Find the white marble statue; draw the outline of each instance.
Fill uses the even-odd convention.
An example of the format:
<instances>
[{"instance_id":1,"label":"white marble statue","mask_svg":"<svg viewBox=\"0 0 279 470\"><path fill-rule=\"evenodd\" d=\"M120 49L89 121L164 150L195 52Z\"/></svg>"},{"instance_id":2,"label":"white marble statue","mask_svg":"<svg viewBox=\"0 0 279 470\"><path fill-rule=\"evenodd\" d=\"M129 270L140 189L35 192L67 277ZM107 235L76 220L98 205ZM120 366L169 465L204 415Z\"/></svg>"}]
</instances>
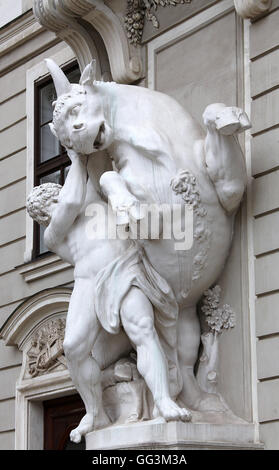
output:
<instances>
[{"instance_id":1,"label":"white marble statue","mask_svg":"<svg viewBox=\"0 0 279 470\"><path fill-rule=\"evenodd\" d=\"M234 217L242 198L246 184L245 163L236 134L250 127L249 119L241 109L217 103L207 107L203 116L207 134L175 100L164 94L141 87L95 81L94 61L84 69L79 85L71 85L59 67L49 59L47 63L52 75L57 93L51 129L68 151L72 164L66 183L60 193L56 210L50 210L50 224L45 236L47 246L75 265L75 285L67 320L65 350L71 375L85 402L81 385L89 381L88 369L98 376L97 367L88 353L94 342L94 335L88 335L90 344L84 345L80 339L96 329L97 317L103 328L113 336L117 335L122 324L138 354L137 367L151 391L159 414L168 419L190 419L190 414L185 407L199 411L224 411L224 404L216 394L202 391L194 374L194 366L197 360L201 334L196 306L202 295L220 276L228 254L233 233ZM194 240L190 250L176 250L175 239L154 238L131 240L108 240L88 242L81 233L85 220L84 211L87 204L97 199L102 205L108 203L119 218L129 222L140 221L139 208L141 204L176 204L192 206L194 215ZM99 391L93 399L87 386L87 402L101 411L101 400ZM90 417L90 425L78 429L77 434L87 433L93 422ZM170 396L182 405L181 409L171 400ZM84 166L85 156L88 156L87 172ZM114 170L109 166L110 158L114 161ZM168 400L162 405L162 396ZM85 184L88 171L89 181Z\"/></svg>"},{"instance_id":2,"label":"white marble statue","mask_svg":"<svg viewBox=\"0 0 279 470\"><path fill-rule=\"evenodd\" d=\"M34 188L27 199L27 211L36 221L47 227L44 234L44 240L47 247L75 267L74 272L75 282L67 316L63 347L71 377L85 404L86 413L78 427L71 432L71 439L76 442L80 442L81 436L99 427L103 427L111 423L103 408L100 367L104 368L128 350L124 336L116 338L116 345L106 342L98 356L103 353L103 361L98 361L91 354L102 325L110 332L115 334L119 332L120 318L126 333L137 352L137 366L152 394L154 402L154 415L160 415L167 421L176 419L189 420L192 414L185 408L181 408L171 399L167 360L177 370L176 344L171 340L176 334L177 306L171 289L144 256L130 240L89 239L85 227L89 220L85 215L85 209L88 204L93 202L103 206L108 204L100 197L97 179L87 181L87 157L79 155L73 150L67 149L72 163L63 188L56 183L46 183ZM169 354L164 352L154 326L153 304L156 308L157 318L162 322ZM99 166L99 170L109 165L103 159ZM180 378L174 377L174 382L178 383ZM103 291L110 289L110 295ZM115 273L120 270L119 276Z\"/></svg>"}]
</instances>

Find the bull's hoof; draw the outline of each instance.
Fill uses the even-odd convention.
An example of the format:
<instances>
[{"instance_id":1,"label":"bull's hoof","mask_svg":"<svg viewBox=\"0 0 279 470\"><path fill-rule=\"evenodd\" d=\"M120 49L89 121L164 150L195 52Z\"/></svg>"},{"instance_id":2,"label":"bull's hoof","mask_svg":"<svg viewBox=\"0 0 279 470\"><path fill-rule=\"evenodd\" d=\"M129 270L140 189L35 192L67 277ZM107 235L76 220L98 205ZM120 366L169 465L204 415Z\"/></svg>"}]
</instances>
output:
<instances>
[{"instance_id":1,"label":"bull's hoof","mask_svg":"<svg viewBox=\"0 0 279 470\"><path fill-rule=\"evenodd\" d=\"M223 135L231 135L242 132L250 128L251 126L249 119L246 113L242 109L235 107L225 107L216 117L216 130Z\"/></svg>"},{"instance_id":2,"label":"bull's hoof","mask_svg":"<svg viewBox=\"0 0 279 470\"><path fill-rule=\"evenodd\" d=\"M203 119L205 124L208 128L212 130L216 130L222 134L227 136L242 132L252 127L249 119L247 115L241 108L235 107L227 107L221 103L217 103L207 106L207 107L203 115Z\"/></svg>"}]
</instances>

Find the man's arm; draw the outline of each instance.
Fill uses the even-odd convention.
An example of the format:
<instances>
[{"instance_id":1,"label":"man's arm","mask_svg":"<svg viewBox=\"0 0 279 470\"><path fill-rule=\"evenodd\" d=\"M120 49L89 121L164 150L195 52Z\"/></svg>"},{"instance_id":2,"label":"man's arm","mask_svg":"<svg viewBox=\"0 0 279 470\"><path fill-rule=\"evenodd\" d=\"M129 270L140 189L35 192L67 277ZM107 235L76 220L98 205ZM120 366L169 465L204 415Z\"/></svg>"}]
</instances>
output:
<instances>
[{"instance_id":1,"label":"man's arm","mask_svg":"<svg viewBox=\"0 0 279 470\"><path fill-rule=\"evenodd\" d=\"M72 162L64 185L60 192L58 203L51 216L51 221L44 234L44 239L46 246L50 249L54 249L65 237L80 211L85 199L87 178L87 158L83 156L80 156L73 151L67 149L68 155Z\"/></svg>"}]
</instances>

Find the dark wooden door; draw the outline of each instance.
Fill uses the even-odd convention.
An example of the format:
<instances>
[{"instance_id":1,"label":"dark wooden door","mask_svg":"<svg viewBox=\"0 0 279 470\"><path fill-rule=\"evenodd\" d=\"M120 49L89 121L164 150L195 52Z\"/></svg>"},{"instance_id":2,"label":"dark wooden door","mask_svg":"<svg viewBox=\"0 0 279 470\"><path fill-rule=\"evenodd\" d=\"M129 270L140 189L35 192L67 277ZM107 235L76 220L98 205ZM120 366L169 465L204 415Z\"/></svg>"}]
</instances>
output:
<instances>
[{"instance_id":1,"label":"dark wooden door","mask_svg":"<svg viewBox=\"0 0 279 470\"><path fill-rule=\"evenodd\" d=\"M81 419L85 414L85 410L84 405L79 395L74 395L46 401L43 403L44 407L44 450L75 450L85 449L85 443L84 439L80 444L75 444L70 441L69 436L70 432L78 425Z\"/></svg>"}]
</instances>

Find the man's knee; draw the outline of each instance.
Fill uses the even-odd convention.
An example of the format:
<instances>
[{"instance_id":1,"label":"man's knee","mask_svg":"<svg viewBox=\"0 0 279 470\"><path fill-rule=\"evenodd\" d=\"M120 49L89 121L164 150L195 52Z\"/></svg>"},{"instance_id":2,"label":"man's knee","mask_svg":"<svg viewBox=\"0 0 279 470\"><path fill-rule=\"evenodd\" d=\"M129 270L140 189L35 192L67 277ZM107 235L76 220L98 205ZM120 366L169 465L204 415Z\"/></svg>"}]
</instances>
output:
<instances>
[{"instance_id":1,"label":"man's knee","mask_svg":"<svg viewBox=\"0 0 279 470\"><path fill-rule=\"evenodd\" d=\"M136 345L140 345L149 340L154 338L156 333L155 331L153 319L149 317L145 316L144 317L138 318L133 317L127 318L127 317L122 319L124 328L131 341L135 343Z\"/></svg>"},{"instance_id":2,"label":"man's knee","mask_svg":"<svg viewBox=\"0 0 279 470\"><path fill-rule=\"evenodd\" d=\"M86 341L79 341L78 338L65 337L63 344L64 353L66 357L69 361L76 361L74 362L81 360L91 354L91 350L88 346Z\"/></svg>"}]
</instances>

